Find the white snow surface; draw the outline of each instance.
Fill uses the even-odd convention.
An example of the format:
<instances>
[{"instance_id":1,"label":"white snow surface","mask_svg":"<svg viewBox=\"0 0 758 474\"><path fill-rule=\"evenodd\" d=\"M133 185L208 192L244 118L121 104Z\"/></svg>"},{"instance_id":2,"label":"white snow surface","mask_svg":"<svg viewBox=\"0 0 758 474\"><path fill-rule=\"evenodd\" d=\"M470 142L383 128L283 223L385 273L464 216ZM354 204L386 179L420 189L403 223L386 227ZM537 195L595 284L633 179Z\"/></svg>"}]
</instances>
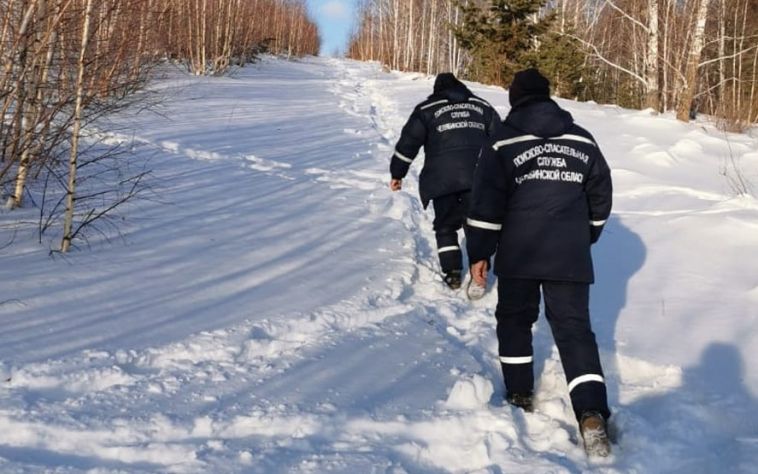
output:
<instances>
[{"instance_id":1,"label":"white snow surface","mask_svg":"<svg viewBox=\"0 0 758 474\"><path fill-rule=\"evenodd\" d=\"M137 201L130 206L121 225L122 238L93 244L64 257L48 255L50 244L35 244L36 210L29 208L0 214L0 244L14 240L0 251L0 472L253 472L431 473L610 472L757 472L758 448L758 202L733 190L734 162L746 180L758 184L758 138L723 133L707 123L681 124L669 115L559 100L594 135L613 169L615 209L600 242L593 248L598 282L592 288L592 318L606 372L616 441L611 459L588 460L580 447L562 369L543 317L535 329L537 412L527 415L504 404L494 328L495 289L473 304L441 283L431 225L433 211L424 211L417 196L418 162L398 194L387 190L389 158L400 130L415 104L431 92L433 77L384 71L376 64L318 58L289 62L269 58L225 78L196 78L174 73L151 86L166 97L157 110L134 110L111 121L107 140L131 146L135 154L150 158L150 186L161 202ZM506 116L507 92L497 87L469 84Z\"/></svg>"}]
</instances>

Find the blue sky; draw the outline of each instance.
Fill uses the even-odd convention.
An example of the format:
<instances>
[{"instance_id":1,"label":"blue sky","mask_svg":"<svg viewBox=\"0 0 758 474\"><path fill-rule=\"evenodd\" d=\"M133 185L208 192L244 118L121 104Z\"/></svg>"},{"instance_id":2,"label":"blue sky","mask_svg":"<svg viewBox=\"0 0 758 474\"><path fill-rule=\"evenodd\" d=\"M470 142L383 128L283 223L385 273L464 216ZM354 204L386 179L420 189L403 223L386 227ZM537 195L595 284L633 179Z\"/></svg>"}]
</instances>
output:
<instances>
[{"instance_id":1,"label":"blue sky","mask_svg":"<svg viewBox=\"0 0 758 474\"><path fill-rule=\"evenodd\" d=\"M331 55L336 51L343 53L346 48L351 28L353 24L356 0L308 0L310 10L319 26L319 28L322 38L321 55Z\"/></svg>"}]
</instances>

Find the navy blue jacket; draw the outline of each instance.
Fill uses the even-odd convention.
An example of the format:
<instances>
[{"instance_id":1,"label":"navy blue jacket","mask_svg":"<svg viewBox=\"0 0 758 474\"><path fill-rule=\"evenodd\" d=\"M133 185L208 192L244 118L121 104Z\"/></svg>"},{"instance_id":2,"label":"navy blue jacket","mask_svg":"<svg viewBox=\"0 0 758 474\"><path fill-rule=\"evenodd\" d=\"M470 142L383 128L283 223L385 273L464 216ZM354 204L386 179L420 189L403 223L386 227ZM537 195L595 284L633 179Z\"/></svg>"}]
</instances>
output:
<instances>
[{"instance_id":1,"label":"navy blue jacket","mask_svg":"<svg viewBox=\"0 0 758 474\"><path fill-rule=\"evenodd\" d=\"M411 164L423 145L425 154L424 165L419 178L420 196L425 208L433 198L471 189L476 162L482 146L490 140L500 125L500 117L488 102L476 96L459 80L449 78L445 81L436 81L434 93L416 107L403 128L390 164L390 171L393 179L401 179L405 177Z\"/></svg>"},{"instance_id":2,"label":"navy blue jacket","mask_svg":"<svg viewBox=\"0 0 758 474\"><path fill-rule=\"evenodd\" d=\"M592 135L574 122L570 114L551 100L544 98L531 101L512 109L497 137L483 149L475 175L471 207L468 220L467 248L470 262L488 259L496 250L495 273L501 277L592 283L594 278L590 247L599 237L611 211L612 199L612 186L610 169Z\"/></svg>"}]
</instances>

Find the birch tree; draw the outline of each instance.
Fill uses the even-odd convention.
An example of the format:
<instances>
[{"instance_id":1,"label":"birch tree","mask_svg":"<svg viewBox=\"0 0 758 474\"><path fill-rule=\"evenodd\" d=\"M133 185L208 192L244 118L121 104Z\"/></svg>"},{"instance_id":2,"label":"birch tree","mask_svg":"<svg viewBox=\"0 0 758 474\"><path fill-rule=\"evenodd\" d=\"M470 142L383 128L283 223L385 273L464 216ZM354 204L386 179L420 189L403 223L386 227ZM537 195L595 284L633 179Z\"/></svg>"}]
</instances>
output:
<instances>
[{"instance_id":1,"label":"birch tree","mask_svg":"<svg viewBox=\"0 0 758 474\"><path fill-rule=\"evenodd\" d=\"M81 45L77 67L76 98L71 148L69 158L68 186L66 192L66 207L64 219L64 226L61 252L67 252L70 248L73 236L72 232L75 201L78 152L84 94L84 85L85 63L90 37L90 30L92 15L93 0L86 0L81 36Z\"/></svg>"},{"instance_id":2,"label":"birch tree","mask_svg":"<svg viewBox=\"0 0 758 474\"><path fill-rule=\"evenodd\" d=\"M696 0L697 9L695 11L695 19L694 30L687 57L686 68L681 86L682 91L676 111L676 116L678 120L686 122L689 121L693 103L693 98L696 92L697 84L698 69L705 42L705 34L708 10L710 0Z\"/></svg>"},{"instance_id":3,"label":"birch tree","mask_svg":"<svg viewBox=\"0 0 758 474\"><path fill-rule=\"evenodd\" d=\"M659 28L658 24L659 16L659 0L647 0L647 45L645 57L646 101L646 106L655 110L660 110L660 104L659 71L658 65L659 57Z\"/></svg>"}]
</instances>

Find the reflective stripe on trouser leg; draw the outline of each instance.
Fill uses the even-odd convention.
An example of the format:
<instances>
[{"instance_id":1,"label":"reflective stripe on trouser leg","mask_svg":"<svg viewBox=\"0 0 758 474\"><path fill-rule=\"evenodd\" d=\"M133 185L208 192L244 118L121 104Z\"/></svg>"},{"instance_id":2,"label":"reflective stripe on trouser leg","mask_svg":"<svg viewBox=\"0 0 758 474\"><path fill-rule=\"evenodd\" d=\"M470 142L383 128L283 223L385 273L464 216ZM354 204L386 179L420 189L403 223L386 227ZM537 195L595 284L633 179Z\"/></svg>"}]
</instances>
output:
<instances>
[{"instance_id":1,"label":"reflective stripe on trouser leg","mask_svg":"<svg viewBox=\"0 0 758 474\"><path fill-rule=\"evenodd\" d=\"M594 333L591 328L589 313L589 284L564 282L542 282L546 308L546 315L550 324L570 390L570 396L575 415L579 419L582 413L589 410L598 411L608 418L610 414L607 402L607 394Z\"/></svg>"},{"instance_id":2,"label":"reflective stripe on trouser leg","mask_svg":"<svg viewBox=\"0 0 758 474\"><path fill-rule=\"evenodd\" d=\"M437 243L437 247L441 268L444 273L454 270L462 270L462 255L458 240L458 230L462 227L464 220L465 200L463 197L465 193L457 193L438 197L432 200L435 214L434 227Z\"/></svg>"},{"instance_id":3,"label":"reflective stripe on trouser leg","mask_svg":"<svg viewBox=\"0 0 758 474\"><path fill-rule=\"evenodd\" d=\"M436 232L437 248L438 254L442 271L446 273L451 270L462 269L462 255L458 240L458 236L457 231L446 229Z\"/></svg>"},{"instance_id":4,"label":"reflective stripe on trouser leg","mask_svg":"<svg viewBox=\"0 0 758 474\"><path fill-rule=\"evenodd\" d=\"M496 311L498 344L502 371L507 392L520 393L528 393L533 391L534 385L532 338L532 326L539 316L539 282L532 280L506 279L502 278L498 280L498 303Z\"/></svg>"}]
</instances>

